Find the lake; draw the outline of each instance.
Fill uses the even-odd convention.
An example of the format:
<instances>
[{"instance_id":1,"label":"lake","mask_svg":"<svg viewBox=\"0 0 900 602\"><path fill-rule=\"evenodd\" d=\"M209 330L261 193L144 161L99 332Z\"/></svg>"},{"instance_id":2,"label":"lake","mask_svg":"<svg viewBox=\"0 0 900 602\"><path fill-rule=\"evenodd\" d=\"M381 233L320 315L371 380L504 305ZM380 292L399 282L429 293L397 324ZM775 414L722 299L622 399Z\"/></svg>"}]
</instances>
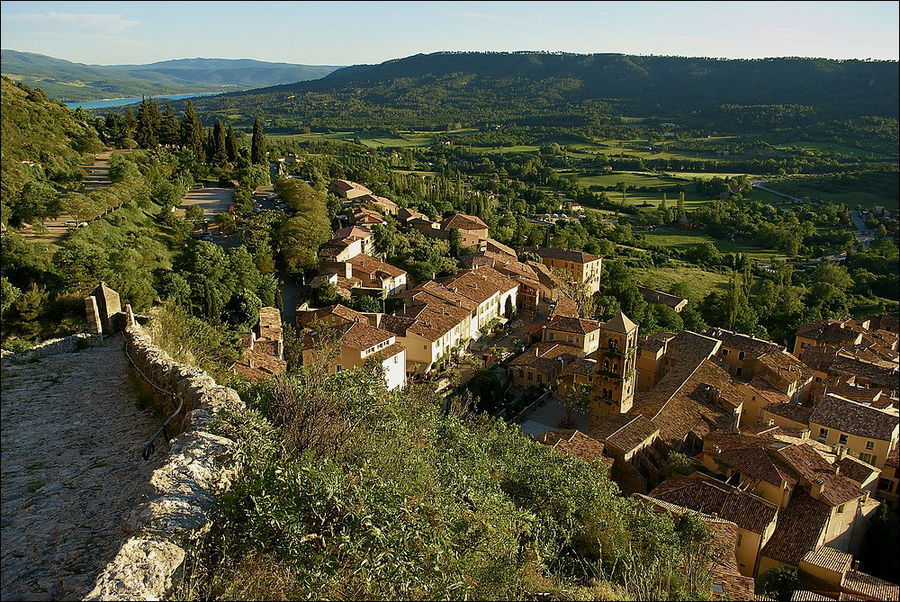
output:
<instances>
[{"instance_id":1,"label":"lake","mask_svg":"<svg viewBox=\"0 0 900 602\"><path fill-rule=\"evenodd\" d=\"M63 103L69 108L74 110L82 106L85 110L92 109L122 106L131 104L140 103L142 99L141 97L124 98L91 101L71 102ZM179 100L189 98L214 95L219 93L196 93L192 94L181 94L153 96L154 100Z\"/></svg>"}]
</instances>

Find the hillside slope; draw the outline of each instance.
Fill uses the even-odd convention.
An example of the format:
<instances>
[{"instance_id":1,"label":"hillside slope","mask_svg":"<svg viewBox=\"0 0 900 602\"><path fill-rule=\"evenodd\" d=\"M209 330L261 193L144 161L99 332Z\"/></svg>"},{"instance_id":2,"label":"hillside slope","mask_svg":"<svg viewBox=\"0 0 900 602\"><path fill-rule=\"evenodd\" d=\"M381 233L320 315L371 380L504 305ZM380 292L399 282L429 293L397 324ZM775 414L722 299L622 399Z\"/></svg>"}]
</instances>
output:
<instances>
[{"instance_id":1,"label":"hillside slope","mask_svg":"<svg viewBox=\"0 0 900 602\"><path fill-rule=\"evenodd\" d=\"M201 58L172 60L142 65L87 65L41 55L4 49L2 53L2 73L18 81L41 88L51 97L63 100L94 100L100 98L199 92L214 92L261 87L320 78L334 71L338 67L265 62L247 59L209 59Z\"/></svg>"},{"instance_id":2,"label":"hillside slope","mask_svg":"<svg viewBox=\"0 0 900 602\"><path fill-rule=\"evenodd\" d=\"M0 114L0 128L2 132L2 197L2 222L7 223L17 204L27 203L30 207L20 207L22 216L34 211L34 199L46 196L36 194L27 199L20 199L20 191L27 182L39 182L59 187L77 183L82 177L82 154L98 150L102 147L93 128L78 119L77 115L61 104L48 100L42 91L20 87L4 77L2 81L2 110Z\"/></svg>"},{"instance_id":3,"label":"hillside slope","mask_svg":"<svg viewBox=\"0 0 900 602\"><path fill-rule=\"evenodd\" d=\"M524 125L581 125L604 115L677 117L714 115L722 105L767 106L796 105L796 109L820 119L844 119L869 116L898 117L898 63L789 58L753 60L730 60L672 57L645 57L610 54L583 55L538 53L434 53L369 65L342 68L319 80L248 91L204 100L196 104L204 111L234 111L284 117L327 127L346 127L365 119L367 123L388 127L438 127L457 122L466 125L517 122Z\"/></svg>"}]
</instances>

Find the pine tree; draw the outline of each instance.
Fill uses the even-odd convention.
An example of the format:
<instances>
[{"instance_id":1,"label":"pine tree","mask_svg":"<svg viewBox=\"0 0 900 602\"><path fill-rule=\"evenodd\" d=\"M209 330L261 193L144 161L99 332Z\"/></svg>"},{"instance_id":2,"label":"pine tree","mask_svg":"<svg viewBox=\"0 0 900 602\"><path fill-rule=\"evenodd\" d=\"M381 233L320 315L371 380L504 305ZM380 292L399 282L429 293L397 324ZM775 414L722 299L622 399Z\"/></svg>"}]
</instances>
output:
<instances>
[{"instance_id":1,"label":"pine tree","mask_svg":"<svg viewBox=\"0 0 900 602\"><path fill-rule=\"evenodd\" d=\"M148 113L147 99L142 97L137 116L137 125L134 138L140 148L149 148L151 145L151 140L153 136Z\"/></svg>"},{"instance_id":2,"label":"pine tree","mask_svg":"<svg viewBox=\"0 0 900 602\"><path fill-rule=\"evenodd\" d=\"M228 163L236 163L238 158L238 149L233 129L230 123L227 129L225 144Z\"/></svg>"},{"instance_id":3,"label":"pine tree","mask_svg":"<svg viewBox=\"0 0 900 602\"><path fill-rule=\"evenodd\" d=\"M161 144L174 146L179 144L180 140L179 133L179 125L176 117L172 109L170 102L167 102L165 111L162 117L160 127L159 140Z\"/></svg>"},{"instance_id":4,"label":"pine tree","mask_svg":"<svg viewBox=\"0 0 900 602\"><path fill-rule=\"evenodd\" d=\"M258 118L254 122L251 144L251 162L254 164L264 164L266 160L265 145L265 140L262 128Z\"/></svg>"},{"instance_id":5,"label":"pine tree","mask_svg":"<svg viewBox=\"0 0 900 602\"><path fill-rule=\"evenodd\" d=\"M685 195L682 190L679 194L677 202L676 211L677 215L675 216L680 219L685 217L685 211L684 207Z\"/></svg>"}]
</instances>

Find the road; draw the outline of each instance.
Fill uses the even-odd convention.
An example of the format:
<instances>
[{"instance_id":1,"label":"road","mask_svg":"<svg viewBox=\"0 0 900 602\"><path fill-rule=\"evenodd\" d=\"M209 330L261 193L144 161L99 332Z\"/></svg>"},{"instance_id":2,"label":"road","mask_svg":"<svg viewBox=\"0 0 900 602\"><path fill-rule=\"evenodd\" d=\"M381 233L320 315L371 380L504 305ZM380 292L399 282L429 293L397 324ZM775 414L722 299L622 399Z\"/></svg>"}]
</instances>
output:
<instances>
[{"instance_id":1,"label":"road","mask_svg":"<svg viewBox=\"0 0 900 602\"><path fill-rule=\"evenodd\" d=\"M41 232L29 225L17 230L17 232L30 242L36 242L55 243L62 239L70 230L65 222L75 222L74 217L64 213L53 219L49 219L42 222L47 232ZM125 153L130 151L124 150L114 151L110 148L95 155L93 163L82 167L86 170L87 175L82 182L86 194L112 184L109 178L110 158L113 152Z\"/></svg>"},{"instance_id":2,"label":"road","mask_svg":"<svg viewBox=\"0 0 900 602\"><path fill-rule=\"evenodd\" d=\"M803 198L797 197L792 196L782 192L769 188L765 186L766 182L764 181L751 181L751 186L770 193L777 195L795 202L805 202Z\"/></svg>"},{"instance_id":3,"label":"road","mask_svg":"<svg viewBox=\"0 0 900 602\"><path fill-rule=\"evenodd\" d=\"M867 214L863 211L851 211L850 217L856 229L856 236L859 242L865 247L869 247L875 238L874 234L865 224Z\"/></svg>"}]
</instances>

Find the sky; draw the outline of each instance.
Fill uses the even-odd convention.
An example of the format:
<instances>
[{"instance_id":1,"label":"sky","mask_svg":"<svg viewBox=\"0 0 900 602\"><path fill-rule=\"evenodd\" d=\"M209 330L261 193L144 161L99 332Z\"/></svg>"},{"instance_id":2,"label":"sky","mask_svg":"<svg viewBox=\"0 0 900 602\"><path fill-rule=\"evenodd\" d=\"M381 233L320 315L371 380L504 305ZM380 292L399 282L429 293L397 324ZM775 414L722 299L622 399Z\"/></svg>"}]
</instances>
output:
<instances>
[{"instance_id":1,"label":"sky","mask_svg":"<svg viewBox=\"0 0 900 602\"><path fill-rule=\"evenodd\" d=\"M0 17L1 47L90 64L137 64L177 58L242 58L319 65L342 65L368 63L443 50L500 51L524 50L745 58L796 56L898 60L899 2L16 2L3 2Z\"/></svg>"}]
</instances>

